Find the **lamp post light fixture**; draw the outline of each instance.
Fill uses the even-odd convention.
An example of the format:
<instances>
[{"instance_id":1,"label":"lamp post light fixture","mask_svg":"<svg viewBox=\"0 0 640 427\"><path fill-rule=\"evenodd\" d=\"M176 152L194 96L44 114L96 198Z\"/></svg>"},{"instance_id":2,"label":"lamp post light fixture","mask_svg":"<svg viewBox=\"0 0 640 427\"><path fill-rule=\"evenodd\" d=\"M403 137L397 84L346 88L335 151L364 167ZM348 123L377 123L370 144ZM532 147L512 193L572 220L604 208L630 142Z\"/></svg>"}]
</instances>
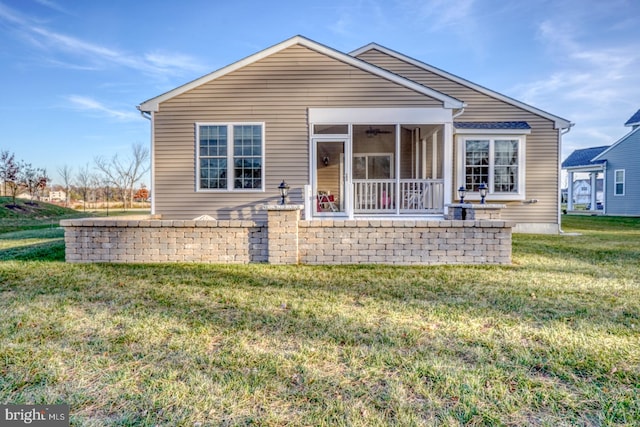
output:
<instances>
[{"instance_id":1,"label":"lamp post light fixture","mask_svg":"<svg viewBox=\"0 0 640 427\"><path fill-rule=\"evenodd\" d=\"M289 188L290 188L288 184L283 180L279 186L278 187L281 197L281 203L279 204L283 205L285 204L285 200L288 194Z\"/></svg>"},{"instance_id":2,"label":"lamp post light fixture","mask_svg":"<svg viewBox=\"0 0 640 427\"><path fill-rule=\"evenodd\" d=\"M487 186L483 181L478 188L481 199L480 204L485 204L485 198L487 194L488 190L488 188Z\"/></svg>"},{"instance_id":3,"label":"lamp post light fixture","mask_svg":"<svg viewBox=\"0 0 640 427\"><path fill-rule=\"evenodd\" d=\"M460 186L458 190L458 194L460 199L460 203L463 204L464 202L464 198L466 194L466 189L464 186Z\"/></svg>"}]
</instances>

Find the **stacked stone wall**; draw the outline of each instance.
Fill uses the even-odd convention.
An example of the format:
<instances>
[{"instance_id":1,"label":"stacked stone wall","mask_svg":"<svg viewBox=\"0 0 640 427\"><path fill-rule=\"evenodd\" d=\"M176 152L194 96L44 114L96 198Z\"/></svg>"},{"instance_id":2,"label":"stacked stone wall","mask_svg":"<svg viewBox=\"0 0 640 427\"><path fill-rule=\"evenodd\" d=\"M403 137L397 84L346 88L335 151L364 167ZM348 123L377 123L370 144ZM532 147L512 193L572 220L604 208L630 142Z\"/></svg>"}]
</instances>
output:
<instances>
[{"instance_id":1,"label":"stacked stone wall","mask_svg":"<svg viewBox=\"0 0 640 427\"><path fill-rule=\"evenodd\" d=\"M71 262L155 263L174 262L225 263L241 264L266 262L274 264L400 264L404 265L461 264L511 264L512 223L501 220L368 220L328 219L305 221L299 220L299 206L268 207L268 219L267 223L242 220L210 221L191 221L148 219L91 219L65 220L60 223L65 229L66 261Z\"/></svg>"}]
</instances>

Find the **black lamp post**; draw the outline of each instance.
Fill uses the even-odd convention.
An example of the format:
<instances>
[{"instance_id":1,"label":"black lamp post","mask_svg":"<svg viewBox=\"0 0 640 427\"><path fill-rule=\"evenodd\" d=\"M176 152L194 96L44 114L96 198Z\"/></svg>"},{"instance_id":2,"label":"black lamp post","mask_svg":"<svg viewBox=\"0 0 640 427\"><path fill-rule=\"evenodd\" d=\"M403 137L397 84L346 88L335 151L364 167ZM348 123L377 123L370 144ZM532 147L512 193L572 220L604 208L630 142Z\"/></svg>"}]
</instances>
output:
<instances>
[{"instance_id":1,"label":"black lamp post","mask_svg":"<svg viewBox=\"0 0 640 427\"><path fill-rule=\"evenodd\" d=\"M458 193L460 200L461 205L463 202L464 204L464 198L466 194L466 189L464 186L460 186L458 190Z\"/></svg>"},{"instance_id":2,"label":"black lamp post","mask_svg":"<svg viewBox=\"0 0 640 427\"><path fill-rule=\"evenodd\" d=\"M485 198L487 194L488 190L488 188L486 184L482 182L478 188L481 199L480 204L485 204Z\"/></svg>"},{"instance_id":3,"label":"black lamp post","mask_svg":"<svg viewBox=\"0 0 640 427\"><path fill-rule=\"evenodd\" d=\"M279 186L278 187L282 199L280 204L283 205L285 204L285 200L288 194L289 188L290 188L288 184L283 180Z\"/></svg>"}]
</instances>

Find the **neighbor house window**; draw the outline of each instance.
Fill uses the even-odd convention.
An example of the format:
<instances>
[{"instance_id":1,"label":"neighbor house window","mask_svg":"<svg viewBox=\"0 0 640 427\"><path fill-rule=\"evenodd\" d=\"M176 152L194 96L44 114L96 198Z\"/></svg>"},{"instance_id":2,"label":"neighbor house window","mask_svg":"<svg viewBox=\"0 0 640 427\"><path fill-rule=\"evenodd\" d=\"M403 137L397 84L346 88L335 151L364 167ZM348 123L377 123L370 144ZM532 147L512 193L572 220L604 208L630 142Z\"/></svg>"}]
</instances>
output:
<instances>
[{"instance_id":1,"label":"neighbor house window","mask_svg":"<svg viewBox=\"0 0 640 427\"><path fill-rule=\"evenodd\" d=\"M625 170L615 170L615 190L614 194L617 195L624 195L625 193Z\"/></svg>"},{"instance_id":2,"label":"neighbor house window","mask_svg":"<svg viewBox=\"0 0 640 427\"><path fill-rule=\"evenodd\" d=\"M236 124L197 124L197 190L263 190L264 158L264 124L238 123Z\"/></svg>"},{"instance_id":3,"label":"neighbor house window","mask_svg":"<svg viewBox=\"0 0 640 427\"><path fill-rule=\"evenodd\" d=\"M520 198L524 196L524 137L473 135L459 137L459 176L460 185L465 187L470 192L477 192L480 184L485 183L489 189L489 194L503 199Z\"/></svg>"}]
</instances>

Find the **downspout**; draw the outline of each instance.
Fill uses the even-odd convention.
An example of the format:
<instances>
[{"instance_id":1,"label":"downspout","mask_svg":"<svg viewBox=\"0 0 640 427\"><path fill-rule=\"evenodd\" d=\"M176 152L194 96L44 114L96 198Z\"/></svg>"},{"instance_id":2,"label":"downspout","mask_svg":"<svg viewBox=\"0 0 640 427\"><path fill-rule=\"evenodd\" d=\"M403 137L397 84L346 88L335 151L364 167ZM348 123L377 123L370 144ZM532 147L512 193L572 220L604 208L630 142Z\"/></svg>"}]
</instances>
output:
<instances>
[{"instance_id":1,"label":"downspout","mask_svg":"<svg viewBox=\"0 0 640 427\"><path fill-rule=\"evenodd\" d=\"M562 136L568 133L575 124L576 123L569 123L568 127L560 129L559 136L559 145L558 168L559 176L561 179L562 173L562 166L561 168L562 161L561 157L562 149ZM561 207L562 203L562 180L560 179L558 181L558 226L559 234L563 234L564 232L561 225L562 211ZM568 184L571 185L571 183Z\"/></svg>"},{"instance_id":2,"label":"downspout","mask_svg":"<svg viewBox=\"0 0 640 427\"><path fill-rule=\"evenodd\" d=\"M455 119L464 113L465 110L464 105L459 111L452 116L452 120Z\"/></svg>"},{"instance_id":3,"label":"downspout","mask_svg":"<svg viewBox=\"0 0 640 427\"><path fill-rule=\"evenodd\" d=\"M607 195L607 169L608 163L606 159L603 163L603 169L602 167L603 175L603 215L607 215L607 208L608 204ZM614 190L614 195L615 193L615 188ZM615 183L615 179L614 177L614 181Z\"/></svg>"}]
</instances>

